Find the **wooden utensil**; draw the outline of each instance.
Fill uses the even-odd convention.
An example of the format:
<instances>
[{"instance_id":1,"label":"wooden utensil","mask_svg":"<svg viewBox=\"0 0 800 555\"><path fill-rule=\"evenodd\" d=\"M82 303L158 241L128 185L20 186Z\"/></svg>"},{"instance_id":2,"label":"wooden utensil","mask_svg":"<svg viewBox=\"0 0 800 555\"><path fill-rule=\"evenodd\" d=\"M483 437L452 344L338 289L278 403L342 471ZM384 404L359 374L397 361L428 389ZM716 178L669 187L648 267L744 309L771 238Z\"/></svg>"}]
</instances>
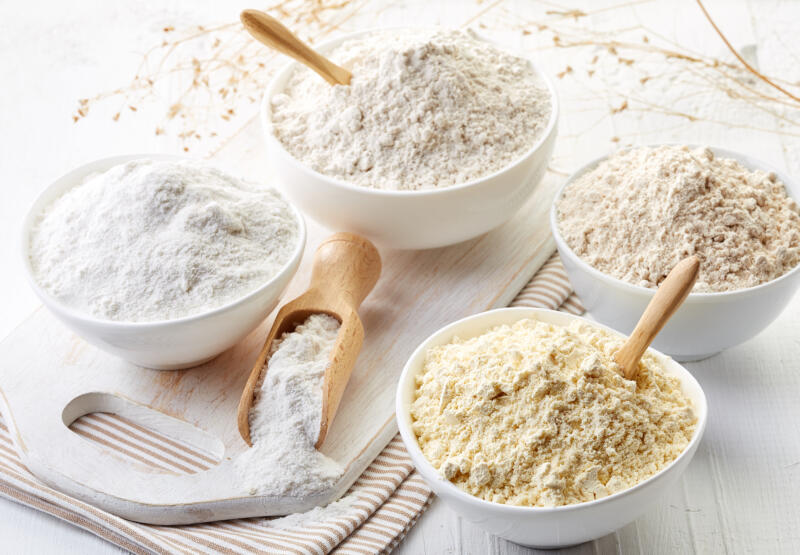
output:
<instances>
[{"instance_id":1,"label":"wooden utensil","mask_svg":"<svg viewBox=\"0 0 800 555\"><path fill-rule=\"evenodd\" d=\"M280 52L289 56L313 70L331 84L350 85L351 73L347 70L335 64L314 50L273 17L261 11L249 9L243 11L240 15L241 21L248 32L255 38L266 45Z\"/></svg>"},{"instance_id":2,"label":"wooden utensil","mask_svg":"<svg viewBox=\"0 0 800 555\"><path fill-rule=\"evenodd\" d=\"M241 371L253 367L272 324L264 325L238 345L200 368L171 372L141 370L80 340L47 310L39 309L0 342L0 410L26 467L53 487L126 519L162 525L172 525L303 512L339 499L397 433L394 406L397 380L410 353L409 346L421 343L433 330L475 312L506 306L553 252L548 216L555 182L544 181L510 222L480 238L444 249L393 252L383 258L381 280L370 294L370 315L366 340L340 406L322 449L347 471L332 485L313 497L249 495L231 460L247 448L237 427L236 411L247 376ZM223 459L219 465L205 472L178 475L150 470L137 460L118 457L116 451L71 431L66 425L82 412L112 412ZM253 141L258 122L253 123L249 132L237 135L214 156L251 175L268 172L259 141ZM287 300L302 294L310 279L313 256L303 259L296 279L290 284ZM309 220L308 243L316 246L331 234ZM160 424L163 417L191 424L194 434ZM426 326L396 326L410 313ZM47 347L42 349L42 338L47 337Z\"/></svg>"},{"instance_id":3,"label":"wooden utensil","mask_svg":"<svg viewBox=\"0 0 800 555\"><path fill-rule=\"evenodd\" d=\"M625 344L615 353L614 358L621 368L626 379L634 379L638 372L640 359L655 337L688 296L698 276L700 264L699 257L691 256L678 263L669 273L657 290Z\"/></svg>"},{"instance_id":4,"label":"wooden utensil","mask_svg":"<svg viewBox=\"0 0 800 555\"><path fill-rule=\"evenodd\" d=\"M325 240L318 248L314 258L310 285L307 291L280 309L244 389L238 408L238 428L243 439L250 445L249 414L253 402L255 389L269 357L273 341L303 322L311 315L322 313L335 317L342 323L324 376L321 425L316 447L321 447L336 412L363 342L364 330L356 310L374 286L381 272L381 258L375 246L366 239L352 233L337 233Z\"/></svg>"}]
</instances>

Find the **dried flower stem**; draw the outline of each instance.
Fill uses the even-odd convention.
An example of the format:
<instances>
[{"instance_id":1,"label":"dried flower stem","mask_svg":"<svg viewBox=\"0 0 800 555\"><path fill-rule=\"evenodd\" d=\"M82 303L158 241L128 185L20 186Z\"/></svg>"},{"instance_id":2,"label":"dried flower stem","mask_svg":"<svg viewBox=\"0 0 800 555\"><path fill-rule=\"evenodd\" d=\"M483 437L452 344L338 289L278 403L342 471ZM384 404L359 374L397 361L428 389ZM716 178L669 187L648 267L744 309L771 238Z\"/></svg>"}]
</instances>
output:
<instances>
[{"instance_id":1,"label":"dried flower stem","mask_svg":"<svg viewBox=\"0 0 800 555\"><path fill-rule=\"evenodd\" d=\"M699 6L706 18L720 37L727 47L745 68L759 78L795 101L800 102L800 98L794 95L774 82L769 78L751 66L734 48L713 20L703 4L701 0L696 0Z\"/></svg>"}]
</instances>

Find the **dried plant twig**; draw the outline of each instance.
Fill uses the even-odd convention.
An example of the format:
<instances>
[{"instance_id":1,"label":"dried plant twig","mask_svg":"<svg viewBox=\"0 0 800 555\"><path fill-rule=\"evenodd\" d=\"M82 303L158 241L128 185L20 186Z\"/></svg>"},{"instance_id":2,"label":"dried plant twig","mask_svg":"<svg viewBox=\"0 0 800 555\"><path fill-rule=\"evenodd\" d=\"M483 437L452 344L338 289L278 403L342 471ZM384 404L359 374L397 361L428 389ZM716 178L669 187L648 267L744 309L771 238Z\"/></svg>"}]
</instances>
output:
<instances>
[{"instance_id":1,"label":"dried plant twig","mask_svg":"<svg viewBox=\"0 0 800 555\"><path fill-rule=\"evenodd\" d=\"M748 70L760 79L767 83L787 96L800 103L800 98L780 86L751 66L734 48L713 20L703 4L701 0L697 0L698 5L703 12L706 18L728 48L739 61Z\"/></svg>"}]
</instances>

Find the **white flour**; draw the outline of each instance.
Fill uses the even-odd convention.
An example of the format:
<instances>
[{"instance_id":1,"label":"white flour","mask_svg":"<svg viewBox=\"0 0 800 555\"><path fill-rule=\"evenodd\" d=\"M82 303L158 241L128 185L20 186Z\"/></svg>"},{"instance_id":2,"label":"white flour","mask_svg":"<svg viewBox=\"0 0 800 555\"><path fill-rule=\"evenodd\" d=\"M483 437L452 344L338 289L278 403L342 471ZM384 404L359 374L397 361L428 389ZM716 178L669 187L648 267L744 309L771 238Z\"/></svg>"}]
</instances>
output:
<instances>
[{"instance_id":1,"label":"white flour","mask_svg":"<svg viewBox=\"0 0 800 555\"><path fill-rule=\"evenodd\" d=\"M293 73L283 94L276 95L272 105L276 136L292 155L321 173L361 186L393 190L412 190L455 185L495 172L521 157L541 135L550 117L551 104L548 90L528 62L477 38L473 33L458 31L386 31L345 42L330 54L330 58L353 72L350 86L332 86L304 67Z\"/></svg>"},{"instance_id":2,"label":"white flour","mask_svg":"<svg viewBox=\"0 0 800 555\"><path fill-rule=\"evenodd\" d=\"M263 526L272 528L283 529L299 528L302 529L315 525L329 522L334 519L347 518L358 518L365 509L357 507L356 502L360 500L356 493L352 493L344 497L323 507L316 507L309 511L302 513L295 513L283 517L266 520L262 522Z\"/></svg>"},{"instance_id":3,"label":"white flour","mask_svg":"<svg viewBox=\"0 0 800 555\"><path fill-rule=\"evenodd\" d=\"M142 159L118 165L72 188L45 209L34 224L31 235L30 256L33 273L38 284L68 306L97 317L119 321L154 321L184 317L218 307L245 295L271 279L289 259L299 240L299 225L289 205L273 189L261 187L191 161L158 161Z\"/></svg>"},{"instance_id":4,"label":"white flour","mask_svg":"<svg viewBox=\"0 0 800 555\"><path fill-rule=\"evenodd\" d=\"M343 474L343 467L313 448L319 436L322 401L323 378L340 326L338 320L323 314L314 314L294 330L274 342L267 366L257 390L249 418L252 447L234 460L242 485L253 495L288 495L301 497L318 493L333 484Z\"/></svg>"},{"instance_id":5,"label":"white flour","mask_svg":"<svg viewBox=\"0 0 800 555\"><path fill-rule=\"evenodd\" d=\"M569 246L586 262L605 273L636 285L655 288L678 262L689 255L697 255L702 262L694 290L701 292L729 291L755 286L781 276L800 263L800 209L774 174L749 170L735 160L716 157L710 149L691 150L684 146L663 146L654 148L643 147L617 153L567 187L558 204L560 230Z\"/></svg>"}]
</instances>

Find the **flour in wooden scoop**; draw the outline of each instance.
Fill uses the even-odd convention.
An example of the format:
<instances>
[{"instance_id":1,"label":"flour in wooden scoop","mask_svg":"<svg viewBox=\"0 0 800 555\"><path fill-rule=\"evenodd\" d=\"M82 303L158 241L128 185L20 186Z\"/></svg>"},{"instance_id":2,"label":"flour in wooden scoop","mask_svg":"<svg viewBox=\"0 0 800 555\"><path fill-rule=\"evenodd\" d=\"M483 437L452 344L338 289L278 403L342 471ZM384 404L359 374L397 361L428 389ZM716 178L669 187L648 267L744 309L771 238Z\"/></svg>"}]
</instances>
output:
<instances>
[{"instance_id":1,"label":"flour in wooden scoop","mask_svg":"<svg viewBox=\"0 0 800 555\"><path fill-rule=\"evenodd\" d=\"M249 424L252 447L234 460L240 483L252 495L304 497L322 492L333 485L342 475L343 467L314 448L320 433L324 376L340 327L339 320L324 314L314 314L294 330L273 342L272 351L262 374L249 415Z\"/></svg>"},{"instance_id":2,"label":"flour in wooden scoop","mask_svg":"<svg viewBox=\"0 0 800 555\"><path fill-rule=\"evenodd\" d=\"M385 30L346 41L328 55L332 60L353 72L350 86L332 86L305 67L295 70L283 92L272 99L274 134L292 155L320 173L360 186L399 191L446 187L479 178L508 166L533 147L546 128L552 109L550 93L530 63L464 31Z\"/></svg>"}]
</instances>

